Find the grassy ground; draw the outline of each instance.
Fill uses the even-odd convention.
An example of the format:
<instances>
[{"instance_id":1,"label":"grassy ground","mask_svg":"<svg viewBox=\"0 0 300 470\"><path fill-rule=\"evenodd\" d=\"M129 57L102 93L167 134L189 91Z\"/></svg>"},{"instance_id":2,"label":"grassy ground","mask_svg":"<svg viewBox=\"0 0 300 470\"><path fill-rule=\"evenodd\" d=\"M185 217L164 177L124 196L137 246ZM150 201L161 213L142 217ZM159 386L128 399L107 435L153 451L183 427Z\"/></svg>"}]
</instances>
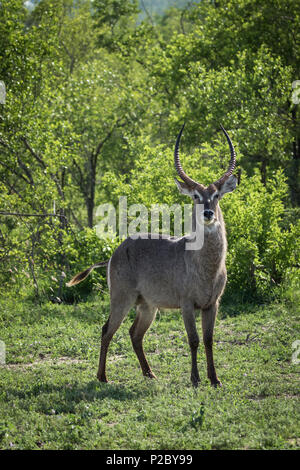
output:
<instances>
[{"instance_id":1,"label":"grassy ground","mask_svg":"<svg viewBox=\"0 0 300 470\"><path fill-rule=\"evenodd\" d=\"M28 303L18 304L11 300L5 300L0 307L0 339L6 343L6 365L0 366L0 448L25 449L279 449L300 448L299 423L299 390L298 375L300 365L292 362L292 343L300 338L296 308L281 304L261 305L231 305L221 310L215 329L215 360L218 374L223 384L222 389L212 389L206 378L204 350L201 344L198 357L199 369L202 382L196 391L190 384L190 355L182 319L178 312L161 312L145 338L145 348L150 363L159 380L155 381L143 378L127 332L135 315L132 311L115 336L110 348L107 367L110 384L100 384L96 379L101 328L108 315L108 301L96 301L71 306L48 304L40 306Z\"/></svg>"}]
</instances>

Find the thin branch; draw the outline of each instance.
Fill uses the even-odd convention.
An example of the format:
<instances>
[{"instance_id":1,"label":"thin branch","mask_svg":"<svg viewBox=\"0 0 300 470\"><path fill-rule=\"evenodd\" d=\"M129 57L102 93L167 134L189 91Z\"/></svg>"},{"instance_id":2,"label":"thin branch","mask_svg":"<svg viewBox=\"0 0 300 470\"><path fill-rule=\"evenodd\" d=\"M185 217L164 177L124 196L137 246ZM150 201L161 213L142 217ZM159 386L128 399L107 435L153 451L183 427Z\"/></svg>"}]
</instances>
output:
<instances>
[{"instance_id":1,"label":"thin branch","mask_svg":"<svg viewBox=\"0 0 300 470\"><path fill-rule=\"evenodd\" d=\"M180 17L180 25L183 36L184 35L187 33L185 33L184 24L184 20L185 10L186 9L182 10Z\"/></svg>"},{"instance_id":2,"label":"thin branch","mask_svg":"<svg viewBox=\"0 0 300 470\"><path fill-rule=\"evenodd\" d=\"M25 173L28 178L28 180L21 174L17 174L16 170L12 169L7 165L6 165L2 162L0 162L0 163L19 177L21 178L27 183L34 185L34 182L30 171L28 167L22 161L18 155L17 154L17 158L19 166ZM0 144L9 150L13 153L15 153L15 151L2 139L0 139Z\"/></svg>"},{"instance_id":3,"label":"thin branch","mask_svg":"<svg viewBox=\"0 0 300 470\"><path fill-rule=\"evenodd\" d=\"M8 186L9 191L11 191L17 195L23 202L24 200L24 199L20 192L11 184L6 180L3 180L1 177L0 180L1 181L7 186ZM9 194L11 194L10 192Z\"/></svg>"},{"instance_id":4,"label":"thin branch","mask_svg":"<svg viewBox=\"0 0 300 470\"><path fill-rule=\"evenodd\" d=\"M29 183L32 185L34 185L34 181L31 173L29 169L21 160L19 156L17 156L17 159L20 167L26 174L29 180Z\"/></svg>"},{"instance_id":5,"label":"thin branch","mask_svg":"<svg viewBox=\"0 0 300 470\"><path fill-rule=\"evenodd\" d=\"M84 183L84 179L82 171L80 167L74 158L73 159L73 163L76 168L78 171L80 177L80 181L77 180L78 183L80 188L81 188L82 192L86 195L85 185Z\"/></svg>"},{"instance_id":6,"label":"thin branch","mask_svg":"<svg viewBox=\"0 0 300 470\"><path fill-rule=\"evenodd\" d=\"M153 27L154 25L154 23L152 17L147 9L143 0L141 0L141 4L146 14L146 15L150 21L152 25Z\"/></svg>"},{"instance_id":7,"label":"thin branch","mask_svg":"<svg viewBox=\"0 0 300 470\"><path fill-rule=\"evenodd\" d=\"M46 169L47 166L46 165L39 155L36 153L30 145L25 137L21 137L21 139L24 143L26 147L30 152L34 158L38 161L43 168Z\"/></svg>"},{"instance_id":8,"label":"thin branch","mask_svg":"<svg viewBox=\"0 0 300 470\"><path fill-rule=\"evenodd\" d=\"M61 214L38 214L26 213L8 212L4 211L0 211L0 215L6 216L10 216L29 217L57 217L67 219L65 215Z\"/></svg>"},{"instance_id":9,"label":"thin branch","mask_svg":"<svg viewBox=\"0 0 300 470\"><path fill-rule=\"evenodd\" d=\"M70 68L69 70L71 76L73 72L76 59L75 57L69 50L63 41L61 41L61 43L66 52L69 57L70 61Z\"/></svg>"},{"instance_id":10,"label":"thin branch","mask_svg":"<svg viewBox=\"0 0 300 470\"><path fill-rule=\"evenodd\" d=\"M41 165L43 169L46 169L47 167L43 160L34 150L30 145L25 137L21 137L21 139L24 143L26 147L30 152L32 155L38 162ZM51 173L49 173L52 179L55 183L57 187L59 194L62 199L64 199L64 193L62 189L59 181L56 175L50 172Z\"/></svg>"},{"instance_id":11,"label":"thin branch","mask_svg":"<svg viewBox=\"0 0 300 470\"><path fill-rule=\"evenodd\" d=\"M0 161L0 164L12 173L16 175L19 179L20 178L28 184L31 184L29 180L27 178L26 179L24 175L20 174L15 170L10 167L10 166L6 164L2 161Z\"/></svg>"},{"instance_id":12,"label":"thin branch","mask_svg":"<svg viewBox=\"0 0 300 470\"><path fill-rule=\"evenodd\" d=\"M34 264L34 245L33 236L31 239L32 242L31 247L31 254L32 255L28 254L28 262L29 268L31 272L35 289L36 297L38 300L39 298L39 288L37 280L35 273Z\"/></svg>"},{"instance_id":13,"label":"thin branch","mask_svg":"<svg viewBox=\"0 0 300 470\"><path fill-rule=\"evenodd\" d=\"M119 124L122 119L123 118L121 118L117 120L108 133L102 141L100 141L98 145L92 155L93 159L97 159L97 157L99 154L103 146L111 136L116 127L121 127L125 125L125 123L119 126Z\"/></svg>"},{"instance_id":14,"label":"thin branch","mask_svg":"<svg viewBox=\"0 0 300 470\"><path fill-rule=\"evenodd\" d=\"M70 213L78 227L79 227L80 230L83 230L83 226L82 225L77 218L74 213L72 209L70 208L72 207L67 208L69 209Z\"/></svg>"}]
</instances>

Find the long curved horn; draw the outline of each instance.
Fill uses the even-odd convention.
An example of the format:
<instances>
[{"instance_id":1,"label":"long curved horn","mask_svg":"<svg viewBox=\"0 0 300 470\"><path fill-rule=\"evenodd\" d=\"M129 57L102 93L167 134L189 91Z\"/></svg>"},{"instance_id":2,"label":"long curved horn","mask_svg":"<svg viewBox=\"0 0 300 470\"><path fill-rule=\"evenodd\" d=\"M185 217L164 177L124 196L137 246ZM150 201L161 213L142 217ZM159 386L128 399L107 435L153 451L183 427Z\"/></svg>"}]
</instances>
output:
<instances>
[{"instance_id":1,"label":"long curved horn","mask_svg":"<svg viewBox=\"0 0 300 470\"><path fill-rule=\"evenodd\" d=\"M187 175L186 174L183 170L180 162L179 155L179 147L181 136L185 126L185 124L184 123L178 135L175 146L174 156L174 160L175 168L177 172L180 177L186 184L192 188L196 187L198 183L196 182Z\"/></svg>"},{"instance_id":2,"label":"long curved horn","mask_svg":"<svg viewBox=\"0 0 300 470\"><path fill-rule=\"evenodd\" d=\"M229 145L231 154L231 158L229 164L228 170L224 173L224 175L219 178L214 184L221 184L232 174L234 169L236 165L236 156L235 152L234 147L230 138L228 134L222 125L220 125L220 126L222 130L225 135Z\"/></svg>"}]
</instances>

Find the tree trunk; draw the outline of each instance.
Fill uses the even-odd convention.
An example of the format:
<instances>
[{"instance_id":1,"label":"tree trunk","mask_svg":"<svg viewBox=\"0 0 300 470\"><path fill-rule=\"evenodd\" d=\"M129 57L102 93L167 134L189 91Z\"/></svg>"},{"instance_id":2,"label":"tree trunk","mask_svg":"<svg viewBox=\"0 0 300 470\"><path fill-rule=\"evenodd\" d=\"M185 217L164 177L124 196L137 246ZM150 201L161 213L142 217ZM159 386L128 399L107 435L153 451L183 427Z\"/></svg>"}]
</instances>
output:
<instances>
[{"instance_id":1,"label":"tree trunk","mask_svg":"<svg viewBox=\"0 0 300 470\"><path fill-rule=\"evenodd\" d=\"M88 227L92 228L93 226L93 219L95 200L95 191L96 177L97 155L96 156L92 154L90 160L90 168L89 183L88 194L89 194L86 200L87 211L88 219Z\"/></svg>"},{"instance_id":2,"label":"tree trunk","mask_svg":"<svg viewBox=\"0 0 300 470\"><path fill-rule=\"evenodd\" d=\"M88 227L92 228L93 226L93 222L94 204L94 198L91 198L91 197L86 200L87 211L88 219Z\"/></svg>"},{"instance_id":3,"label":"tree trunk","mask_svg":"<svg viewBox=\"0 0 300 470\"><path fill-rule=\"evenodd\" d=\"M295 107L292 111L292 118L294 126L295 132L293 144L293 158L291 163L289 179L290 179L291 201L293 206L300 206L300 184L299 180L300 160L300 139L299 132L297 124L297 113Z\"/></svg>"},{"instance_id":4,"label":"tree trunk","mask_svg":"<svg viewBox=\"0 0 300 470\"><path fill-rule=\"evenodd\" d=\"M261 163L261 169L260 167L261 177L261 181L265 187L266 183L267 173L266 171L267 163L265 159L263 159Z\"/></svg>"}]
</instances>

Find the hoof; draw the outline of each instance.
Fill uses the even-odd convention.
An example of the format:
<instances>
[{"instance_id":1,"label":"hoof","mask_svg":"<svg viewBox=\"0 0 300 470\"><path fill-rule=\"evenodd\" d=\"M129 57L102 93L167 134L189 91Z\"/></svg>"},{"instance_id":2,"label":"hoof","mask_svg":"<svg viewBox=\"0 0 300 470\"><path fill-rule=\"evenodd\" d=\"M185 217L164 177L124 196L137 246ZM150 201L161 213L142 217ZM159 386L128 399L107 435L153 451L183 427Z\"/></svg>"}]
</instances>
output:
<instances>
[{"instance_id":1,"label":"hoof","mask_svg":"<svg viewBox=\"0 0 300 470\"><path fill-rule=\"evenodd\" d=\"M153 372L151 371L149 371L143 375L146 377L152 379L157 379L157 378Z\"/></svg>"},{"instance_id":2,"label":"hoof","mask_svg":"<svg viewBox=\"0 0 300 470\"><path fill-rule=\"evenodd\" d=\"M108 381L106 377L107 376L98 376L97 374L97 377L99 381L104 383L108 383Z\"/></svg>"},{"instance_id":3,"label":"hoof","mask_svg":"<svg viewBox=\"0 0 300 470\"><path fill-rule=\"evenodd\" d=\"M215 388L222 387L222 383L218 380L213 380L215 381L211 381L211 385Z\"/></svg>"},{"instance_id":4,"label":"hoof","mask_svg":"<svg viewBox=\"0 0 300 470\"><path fill-rule=\"evenodd\" d=\"M198 377L194 378L196 377L191 377L191 381L194 388L197 388L200 382L200 378Z\"/></svg>"}]
</instances>

